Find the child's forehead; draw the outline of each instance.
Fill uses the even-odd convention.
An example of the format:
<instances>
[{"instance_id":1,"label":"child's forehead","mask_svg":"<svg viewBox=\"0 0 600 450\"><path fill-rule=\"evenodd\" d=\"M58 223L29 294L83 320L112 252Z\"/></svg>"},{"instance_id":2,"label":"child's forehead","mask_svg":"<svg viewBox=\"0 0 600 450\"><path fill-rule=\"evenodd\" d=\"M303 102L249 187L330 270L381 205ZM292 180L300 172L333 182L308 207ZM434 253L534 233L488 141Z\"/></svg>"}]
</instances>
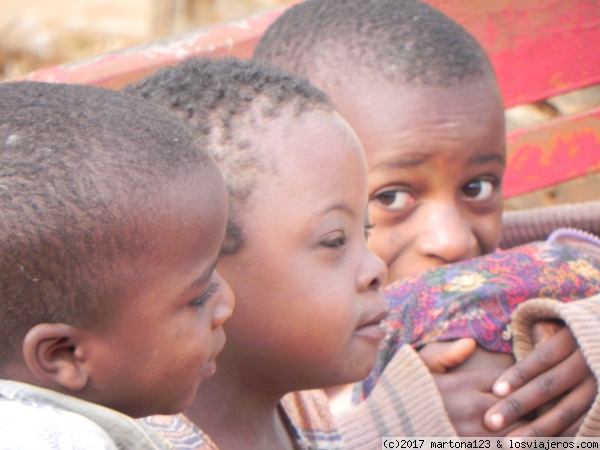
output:
<instances>
[{"instance_id":1,"label":"child's forehead","mask_svg":"<svg viewBox=\"0 0 600 450\"><path fill-rule=\"evenodd\" d=\"M337 90L330 92L333 102L357 133L361 140L371 167L389 159L396 160L400 154L416 152L420 154L427 149L436 151L449 148L454 152L461 151L465 147L504 154L504 116L502 104L495 83L482 78L459 86L412 86L379 80L368 87L358 80L353 85L353 95L346 95L342 84ZM364 95L358 91L365 88Z\"/></svg>"},{"instance_id":2,"label":"child's forehead","mask_svg":"<svg viewBox=\"0 0 600 450\"><path fill-rule=\"evenodd\" d=\"M351 159L356 158L360 161L362 157L362 147L354 131L340 114L333 110L318 109L305 112L300 115L288 114L281 115L277 120L273 120L269 129L262 141L265 157L270 156L278 169L279 177L284 181L292 177L302 177L302 173L312 173L324 171L341 170L341 167L331 167L330 164L340 164L346 159L350 165Z\"/></svg>"},{"instance_id":3,"label":"child's forehead","mask_svg":"<svg viewBox=\"0 0 600 450\"><path fill-rule=\"evenodd\" d=\"M417 102L430 104L438 99L455 102L459 101L466 95L473 97L484 97L496 99L500 98L499 89L496 79L492 73L478 75L448 84L428 84L419 80L407 81L394 78L373 70L357 68L353 69L351 65L343 75L329 71L321 71L314 77L313 82L326 91L336 105L346 102L361 101L365 104L379 102L378 108L390 103L401 101L409 95L411 105Z\"/></svg>"},{"instance_id":4,"label":"child's forehead","mask_svg":"<svg viewBox=\"0 0 600 450\"><path fill-rule=\"evenodd\" d=\"M293 111L286 111L277 118L269 122L267 126L271 144L265 151L275 153L277 159L281 160L294 159L298 158L303 161L303 154L317 150L315 147L308 149L305 142L309 141L320 148L319 153L325 152L331 140L348 139L356 139L354 132L346 120L336 110L329 108L315 108L298 114ZM328 129L334 132L327 133Z\"/></svg>"},{"instance_id":5,"label":"child's forehead","mask_svg":"<svg viewBox=\"0 0 600 450\"><path fill-rule=\"evenodd\" d=\"M358 77L353 80L348 79L329 88L328 92L334 104L364 141L366 132L372 133L389 123L388 128L395 128L400 132L404 126L407 132L412 130L411 123L415 120L435 123L466 117L476 119L482 114L497 121L503 121L503 109L502 100L495 80L482 77L453 86L434 86L414 84L396 83L382 78L373 80Z\"/></svg>"},{"instance_id":6,"label":"child's forehead","mask_svg":"<svg viewBox=\"0 0 600 450\"><path fill-rule=\"evenodd\" d=\"M267 215L271 221L289 227L291 222L298 221L306 223L294 225L295 229L307 228L306 220L321 211L327 211L335 205L350 205L356 216L363 215L366 207L367 179L366 159L360 142L348 124L338 113L331 111L306 112L294 120L279 120L262 141L265 153L270 151L277 169L273 175L261 177L253 192L252 199L248 205L252 215L245 218L252 223L258 215L263 221Z\"/></svg>"}]
</instances>

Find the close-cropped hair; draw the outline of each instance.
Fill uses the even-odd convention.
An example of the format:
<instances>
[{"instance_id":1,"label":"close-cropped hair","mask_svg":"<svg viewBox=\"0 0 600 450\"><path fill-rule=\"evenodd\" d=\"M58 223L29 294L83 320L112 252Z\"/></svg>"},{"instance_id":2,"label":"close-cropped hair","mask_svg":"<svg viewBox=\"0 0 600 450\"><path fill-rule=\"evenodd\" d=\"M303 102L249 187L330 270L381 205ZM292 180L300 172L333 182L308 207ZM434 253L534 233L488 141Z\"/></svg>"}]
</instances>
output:
<instances>
[{"instance_id":1,"label":"close-cropped hair","mask_svg":"<svg viewBox=\"0 0 600 450\"><path fill-rule=\"evenodd\" d=\"M418 0L306 0L286 10L266 31L255 49L254 58L274 63L300 74L309 75L312 80L322 70L326 70L332 77L334 72L339 76L351 77L358 69L379 75L390 81L413 85L454 86L464 80L484 75L494 75L489 60L476 40L460 25L434 8Z\"/></svg>"},{"instance_id":2,"label":"close-cropped hair","mask_svg":"<svg viewBox=\"0 0 600 450\"><path fill-rule=\"evenodd\" d=\"M208 147L223 175L228 190L230 209L226 238L222 250L223 254L237 253L243 243L243 230L240 224L239 214L246 200L255 189L260 179L277 173L276 163L270 150L262 145L262 137L270 122L280 117L285 113L295 118L306 112L321 109L328 111L333 110L327 96L304 79L285 70L263 62L226 58L191 58L177 65L163 68L141 81L126 87L126 92L138 95L167 109L183 118L197 135L206 136L209 141Z\"/></svg>"},{"instance_id":3,"label":"close-cropped hair","mask_svg":"<svg viewBox=\"0 0 600 450\"><path fill-rule=\"evenodd\" d=\"M189 169L213 163L184 124L168 113L135 97L97 87L36 82L0 83L0 339L3 344L0 353L0 363L6 362L17 350L28 330L39 323L66 323L75 326L97 325L108 319L115 306L110 302L124 266L132 270L131 258L152 251L152 244L146 237L147 224L160 212L160 206L154 206L152 200L163 191L166 183L193 172Z\"/></svg>"}]
</instances>

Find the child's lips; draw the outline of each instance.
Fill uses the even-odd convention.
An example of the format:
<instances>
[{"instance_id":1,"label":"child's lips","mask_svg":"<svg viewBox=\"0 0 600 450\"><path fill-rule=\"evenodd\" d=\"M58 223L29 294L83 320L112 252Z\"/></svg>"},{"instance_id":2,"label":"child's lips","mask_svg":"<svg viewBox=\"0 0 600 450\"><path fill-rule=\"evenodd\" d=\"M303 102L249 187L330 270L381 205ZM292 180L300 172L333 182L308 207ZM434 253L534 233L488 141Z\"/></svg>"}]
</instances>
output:
<instances>
[{"instance_id":1,"label":"child's lips","mask_svg":"<svg viewBox=\"0 0 600 450\"><path fill-rule=\"evenodd\" d=\"M364 338L371 341L378 343L385 337L385 331L381 327L381 321L386 317L387 311L383 310L381 312L367 320L361 325L356 329L355 334Z\"/></svg>"},{"instance_id":2,"label":"child's lips","mask_svg":"<svg viewBox=\"0 0 600 450\"><path fill-rule=\"evenodd\" d=\"M221 327L221 333L215 337L215 344L212 352L203 368L204 378L205 379L213 375L217 371L216 357L220 354L224 347L226 342L226 337Z\"/></svg>"},{"instance_id":3,"label":"child's lips","mask_svg":"<svg viewBox=\"0 0 600 450\"><path fill-rule=\"evenodd\" d=\"M226 336L221 326L220 331L220 332L215 338L216 343L214 345L212 354L209 360L213 360L220 354L224 347L226 342Z\"/></svg>"},{"instance_id":4,"label":"child's lips","mask_svg":"<svg viewBox=\"0 0 600 450\"><path fill-rule=\"evenodd\" d=\"M213 376L217 370L217 365L215 359L211 360L205 364L202 370L202 376L201 381L203 381Z\"/></svg>"},{"instance_id":5,"label":"child's lips","mask_svg":"<svg viewBox=\"0 0 600 450\"><path fill-rule=\"evenodd\" d=\"M225 344L225 338L223 337L214 349L214 350L208 361L207 361L202 370L203 376L202 374L202 379L205 380L210 377L216 372L217 368L216 358L222 350Z\"/></svg>"}]
</instances>

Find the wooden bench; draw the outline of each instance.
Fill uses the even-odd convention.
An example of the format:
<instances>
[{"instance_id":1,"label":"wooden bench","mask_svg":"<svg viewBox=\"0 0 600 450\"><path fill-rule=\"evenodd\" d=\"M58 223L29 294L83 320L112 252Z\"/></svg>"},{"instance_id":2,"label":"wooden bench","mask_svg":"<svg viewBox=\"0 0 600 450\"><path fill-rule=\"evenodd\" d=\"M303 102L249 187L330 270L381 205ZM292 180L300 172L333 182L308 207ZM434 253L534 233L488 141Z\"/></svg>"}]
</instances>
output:
<instances>
[{"instance_id":1,"label":"wooden bench","mask_svg":"<svg viewBox=\"0 0 600 450\"><path fill-rule=\"evenodd\" d=\"M544 101L549 98L600 83L600 0L503 0L479 0L475 2L460 0L425 0L459 22L475 36L486 50L495 68L507 108ZM264 31L284 10L278 9L237 21L218 25L168 39L79 62L50 68L30 74L25 78L35 80L91 84L116 89L145 76L162 67L192 56L234 55L244 58L250 57L256 43ZM507 200L568 181L581 178L600 170L600 106L573 115L561 115L537 125L513 130L508 134L508 162L504 190ZM596 183L592 198L600 199L600 186Z\"/></svg>"}]
</instances>

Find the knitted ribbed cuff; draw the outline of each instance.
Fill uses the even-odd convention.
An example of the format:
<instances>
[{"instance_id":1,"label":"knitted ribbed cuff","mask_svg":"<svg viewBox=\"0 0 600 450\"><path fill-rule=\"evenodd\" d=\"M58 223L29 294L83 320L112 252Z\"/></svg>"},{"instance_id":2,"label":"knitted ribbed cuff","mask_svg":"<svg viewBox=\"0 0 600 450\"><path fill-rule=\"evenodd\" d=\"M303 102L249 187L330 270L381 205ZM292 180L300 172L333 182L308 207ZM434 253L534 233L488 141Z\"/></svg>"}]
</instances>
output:
<instances>
[{"instance_id":1,"label":"knitted ribbed cuff","mask_svg":"<svg viewBox=\"0 0 600 450\"><path fill-rule=\"evenodd\" d=\"M445 437L456 436L456 432L451 424L432 376L416 352L406 344L396 354L387 366L373 391L363 403L336 417L337 422L348 449L381 449L381 436L434 436Z\"/></svg>"},{"instance_id":2,"label":"knitted ribbed cuff","mask_svg":"<svg viewBox=\"0 0 600 450\"><path fill-rule=\"evenodd\" d=\"M600 337L598 333L600 326L600 295L568 303L562 303L554 300L542 299L536 299L530 300L519 306L513 315L511 326L514 336L514 351L518 359L522 359L533 347L532 337L531 333L533 324L538 321L548 319L562 319L573 333L588 365L598 381L600 377ZM579 436L600 436L600 395L597 394L591 408L577 434Z\"/></svg>"},{"instance_id":3,"label":"knitted ribbed cuff","mask_svg":"<svg viewBox=\"0 0 600 450\"><path fill-rule=\"evenodd\" d=\"M534 241L545 240L550 233L558 228L575 228L595 234L600 236L600 200L580 203L559 205L506 212L503 215L503 228L500 248L508 248Z\"/></svg>"}]
</instances>

